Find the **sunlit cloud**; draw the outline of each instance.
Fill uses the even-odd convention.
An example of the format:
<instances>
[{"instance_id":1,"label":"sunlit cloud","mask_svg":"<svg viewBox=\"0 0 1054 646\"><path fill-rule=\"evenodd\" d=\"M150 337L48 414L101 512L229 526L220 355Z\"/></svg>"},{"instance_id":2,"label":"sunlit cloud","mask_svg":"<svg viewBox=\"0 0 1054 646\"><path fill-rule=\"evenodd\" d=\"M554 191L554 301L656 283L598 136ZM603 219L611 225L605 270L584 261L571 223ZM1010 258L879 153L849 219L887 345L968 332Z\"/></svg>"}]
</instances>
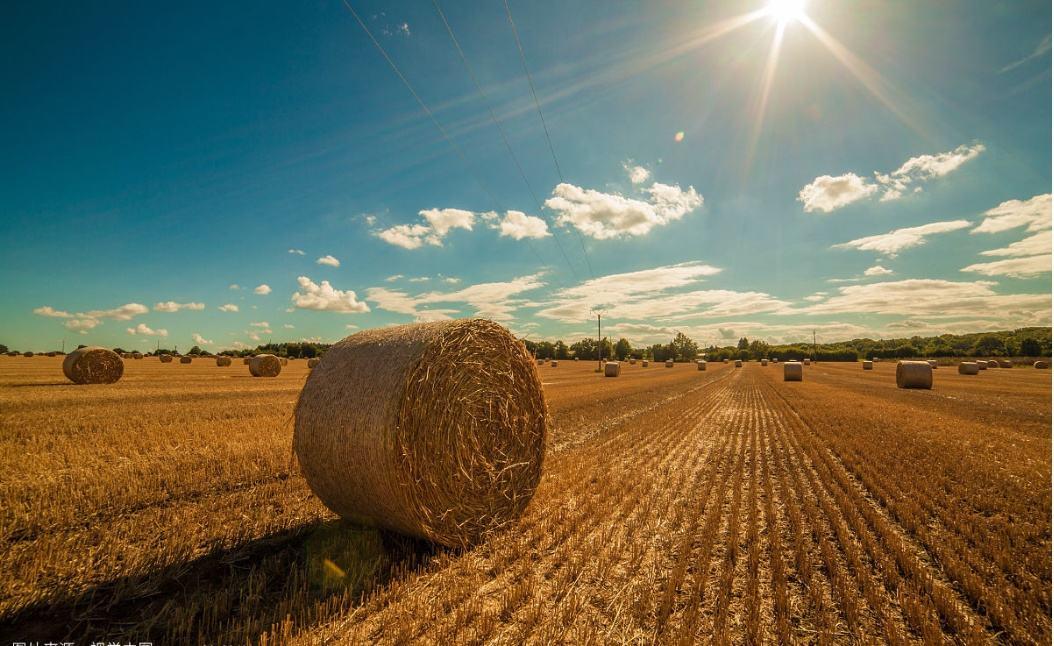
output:
<instances>
[{"instance_id":1,"label":"sunlit cloud","mask_svg":"<svg viewBox=\"0 0 1054 646\"><path fill-rule=\"evenodd\" d=\"M552 196L545 201L545 206L557 213L557 224L572 226L584 234L599 240L645 235L658 226L662 226L678 220L703 205L703 198L690 185L686 191L675 185L667 185L656 182L650 187L642 190L651 196L648 201L628 197L615 193L607 193L563 183L554 188Z\"/></svg>"},{"instance_id":2,"label":"sunlit cloud","mask_svg":"<svg viewBox=\"0 0 1054 646\"><path fill-rule=\"evenodd\" d=\"M177 312L181 310L200 311L205 310L205 304L196 302L180 303L174 301L158 302L154 306L154 310L160 312Z\"/></svg>"},{"instance_id":3,"label":"sunlit cloud","mask_svg":"<svg viewBox=\"0 0 1054 646\"><path fill-rule=\"evenodd\" d=\"M294 306L300 309L346 313L363 313L371 311L367 304L358 300L354 291L350 290L340 290L333 287L329 281L324 280L317 284L304 275L297 278L299 289L292 295L291 300Z\"/></svg>"},{"instance_id":4,"label":"sunlit cloud","mask_svg":"<svg viewBox=\"0 0 1054 646\"><path fill-rule=\"evenodd\" d=\"M925 244L928 236L969 228L970 224L967 220L956 220L954 221L936 222L924 225L893 230L888 233L864 237L844 243L832 245L834 249L855 249L863 251L873 251L893 258L902 251Z\"/></svg>"}]
</instances>

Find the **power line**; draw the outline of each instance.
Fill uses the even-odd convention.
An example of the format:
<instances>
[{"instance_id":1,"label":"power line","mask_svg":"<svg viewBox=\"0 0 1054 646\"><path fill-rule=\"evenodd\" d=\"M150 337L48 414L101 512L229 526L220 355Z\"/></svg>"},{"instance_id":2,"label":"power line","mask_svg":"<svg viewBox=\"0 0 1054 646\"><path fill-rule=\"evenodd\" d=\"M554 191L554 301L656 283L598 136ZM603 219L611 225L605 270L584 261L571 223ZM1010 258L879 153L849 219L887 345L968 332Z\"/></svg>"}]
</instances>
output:
<instances>
[{"instance_id":1,"label":"power line","mask_svg":"<svg viewBox=\"0 0 1054 646\"><path fill-rule=\"evenodd\" d=\"M530 183L518 158L515 154L504 129L501 125L495 114L490 101L467 59L448 21L437 0L432 0L433 5L442 21L460 58L462 65L470 78L481 100L486 107L491 121L500 133L501 138L523 181L534 202L538 206L540 215L543 205ZM577 281L577 274L558 236L554 235L554 239L562 256Z\"/></svg>"},{"instance_id":2,"label":"power line","mask_svg":"<svg viewBox=\"0 0 1054 646\"><path fill-rule=\"evenodd\" d=\"M508 0L503 0L506 13L518 50L522 66L528 81L530 89L545 135L546 139L560 182L564 183L564 177L555 152L548 127L543 115L533 79L526 61L525 55L511 11ZM572 226L577 236L591 277L595 280L595 277L582 236L576 227Z\"/></svg>"}]
</instances>

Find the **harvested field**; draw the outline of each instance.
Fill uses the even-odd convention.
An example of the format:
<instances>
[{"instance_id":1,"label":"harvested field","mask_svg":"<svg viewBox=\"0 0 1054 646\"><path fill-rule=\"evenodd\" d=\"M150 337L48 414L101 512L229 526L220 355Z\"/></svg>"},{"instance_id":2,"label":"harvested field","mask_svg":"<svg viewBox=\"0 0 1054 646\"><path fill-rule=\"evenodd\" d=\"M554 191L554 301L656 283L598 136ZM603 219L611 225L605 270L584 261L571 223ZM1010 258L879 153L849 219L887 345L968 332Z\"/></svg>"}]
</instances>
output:
<instances>
[{"instance_id":1,"label":"harvested field","mask_svg":"<svg viewBox=\"0 0 1054 646\"><path fill-rule=\"evenodd\" d=\"M803 382L784 382L782 371L712 362L704 373L691 363L655 371L625 364L619 379L605 379L593 362L563 362L558 370L539 369L555 424L539 490L521 521L467 552L450 551L348 525L334 518L309 491L291 458L292 409L309 367L294 360L274 379L253 379L244 364L222 369L201 361L174 370L153 358L127 363L122 381L105 386L69 384L62 375L60 358L0 357L0 542L0 639L13 641L107 638L168 643L447 642L451 643L770 642L1051 642L1051 372L1036 370L994 370L971 376L938 369L931 390L899 390L894 379L895 364L816 363L805 368Z\"/></svg>"}]
</instances>

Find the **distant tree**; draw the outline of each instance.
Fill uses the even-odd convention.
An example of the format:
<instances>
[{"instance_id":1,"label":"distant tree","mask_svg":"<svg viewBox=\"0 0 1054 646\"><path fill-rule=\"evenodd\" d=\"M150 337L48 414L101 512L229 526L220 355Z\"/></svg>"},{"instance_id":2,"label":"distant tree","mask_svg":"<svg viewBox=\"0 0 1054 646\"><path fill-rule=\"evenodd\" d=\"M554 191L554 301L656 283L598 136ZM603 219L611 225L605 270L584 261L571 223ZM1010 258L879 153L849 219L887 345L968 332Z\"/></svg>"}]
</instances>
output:
<instances>
[{"instance_id":1,"label":"distant tree","mask_svg":"<svg viewBox=\"0 0 1054 646\"><path fill-rule=\"evenodd\" d=\"M8 346L4 344L0 344L0 353L5 353L9 352Z\"/></svg>"},{"instance_id":2,"label":"distant tree","mask_svg":"<svg viewBox=\"0 0 1054 646\"><path fill-rule=\"evenodd\" d=\"M678 332L671 344L671 349L673 353L673 358L679 358L686 361L694 360L699 352L699 347L695 342L683 333Z\"/></svg>"},{"instance_id":3,"label":"distant tree","mask_svg":"<svg viewBox=\"0 0 1054 646\"><path fill-rule=\"evenodd\" d=\"M568 359L570 355L568 346L561 340L559 340L553 344L553 350L555 359L564 360Z\"/></svg>"},{"instance_id":4,"label":"distant tree","mask_svg":"<svg viewBox=\"0 0 1054 646\"><path fill-rule=\"evenodd\" d=\"M620 361L624 360L629 356L632 351L632 347L629 341L624 338L620 338L616 344L615 343L614 351L616 358Z\"/></svg>"},{"instance_id":5,"label":"distant tree","mask_svg":"<svg viewBox=\"0 0 1054 646\"><path fill-rule=\"evenodd\" d=\"M188 352L189 355L196 355L201 354L201 350L198 345L194 345Z\"/></svg>"},{"instance_id":6,"label":"distant tree","mask_svg":"<svg viewBox=\"0 0 1054 646\"><path fill-rule=\"evenodd\" d=\"M748 349L749 345L749 341L746 337L742 337L739 341L737 347L738 350L744 350Z\"/></svg>"},{"instance_id":7,"label":"distant tree","mask_svg":"<svg viewBox=\"0 0 1054 646\"><path fill-rule=\"evenodd\" d=\"M920 355L918 349L914 346L910 344L905 344L896 348L894 352L895 357L906 358Z\"/></svg>"},{"instance_id":8,"label":"distant tree","mask_svg":"<svg viewBox=\"0 0 1054 646\"><path fill-rule=\"evenodd\" d=\"M1038 341L1030 337L1022 340L1020 346L1020 355L1028 357L1042 356L1042 347L1039 341Z\"/></svg>"},{"instance_id":9,"label":"distant tree","mask_svg":"<svg viewBox=\"0 0 1054 646\"><path fill-rule=\"evenodd\" d=\"M1000 337L993 334L986 334L979 339L975 344L973 350L973 354L977 356L1000 356L1006 354L1006 346L1004 342Z\"/></svg>"}]
</instances>

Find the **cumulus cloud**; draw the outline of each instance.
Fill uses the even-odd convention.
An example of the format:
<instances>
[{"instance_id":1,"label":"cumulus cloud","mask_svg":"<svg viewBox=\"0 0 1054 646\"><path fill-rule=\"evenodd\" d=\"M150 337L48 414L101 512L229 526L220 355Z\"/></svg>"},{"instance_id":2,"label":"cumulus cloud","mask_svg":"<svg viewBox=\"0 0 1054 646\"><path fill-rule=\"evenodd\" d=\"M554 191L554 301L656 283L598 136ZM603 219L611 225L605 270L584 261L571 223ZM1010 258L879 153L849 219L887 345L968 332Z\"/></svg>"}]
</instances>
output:
<instances>
[{"instance_id":1,"label":"cumulus cloud","mask_svg":"<svg viewBox=\"0 0 1054 646\"><path fill-rule=\"evenodd\" d=\"M989 256L1019 257L1050 254L1052 246L1051 230L1047 230L1033 235L1016 242L1010 244L1006 247L983 251L980 255Z\"/></svg>"},{"instance_id":2,"label":"cumulus cloud","mask_svg":"<svg viewBox=\"0 0 1054 646\"><path fill-rule=\"evenodd\" d=\"M473 309L476 315L494 320L505 321L512 320L514 311L527 303L522 299L514 297L520 294L540 288L544 285L540 273L516 278L509 281L476 284L451 292L432 291L417 295L410 295L403 291L384 288L371 288L367 290L367 299L383 310L414 316L417 321L443 320L459 313L458 309L433 307L438 304L463 304Z\"/></svg>"},{"instance_id":3,"label":"cumulus cloud","mask_svg":"<svg viewBox=\"0 0 1054 646\"><path fill-rule=\"evenodd\" d=\"M369 312L370 309L366 303L358 301L355 292L351 290L340 290L333 287L329 282L324 280L319 284L314 283L311 279L305 276L299 276L298 281L299 289L291 297L292 302L296 308L320 311L328 311L344 313L360 313Z\"/></svg>"},{"instance_id":4,"label":"cumulus cloud","mask_svg":"<svg viewBox=\"0 0 1054 646\"><path fill-rule=\"evenodd\" d=\"M645 235L657 226L662 226L680 219L703 204L703 198L690 185L686 191L675 185L667 185L656 182L642 191L650 195L649 201L626 197L616 193L605 193L591 189L586 189L565 183L558 184L544 205L557 213L557 223L574 227L583 233L597 239L607 239Z\"/></svg>"},{"instance_id":5,"label":"cumulus cloud","mask_svg":"<svg viewBox=\"0 0 1054 646\"><path fill-rule=\"evenodd\" d=\"M213 345L212 341L204 338L200 333L194 332L191 337L194 343L198 345Z\"/></svg>"},{"instance_id":6,"label":"cumulus cloud","mask_svg":"<svg viewBox=\"0 0 1054 646\"><path fill-rule=\"evenodd\" d=\"M965 267L960 271L978 273L989 276L1005 276L1013 278L1029 278L1038 276L1051 271L1052 255L1048 254L1014 258L984 263L976 263Z\"/></svg>"},{"instance_id":7,"label":"cumulus cloud","mask_svg":"<svg viewBox=\"0 0 1054 646\"><path fill-rule=\"evenodd\" d=\"M64 324L66 328L83 334L101 324L101 319L129 320L139 315L147 313L149 309L144 305L137 303L129 303L112 309L104 310L93 310L85 312L78 312L74 314L48 306L43 306L33 309L34 314L54 318L66 319Z\"/></svg>"},{"instance_id":8,"label":"cumulus cloud","mask_svg":"<svg viewBox=\"0 0 1054 646\"><path fill-rule=\"evenodd\" d=\"M32 313L42 316L58 318L70 318L72 315L68 312L56 309L50 306L43 306L34 309Z\"/></svg>"},{"instance_id":9,"label":"cumulus cloud","mask_svg":"<svg viewBox=\"0 0 1054 646\"><path fill-rule=\"evenodd\" d=\"M1002 203L984 213L985 219L970 233L997 233L1024 226L1028 232L1033 233L1051 229L1051 217L1052 201L1051 194L1036 195L1028 200L1010 200Z\"/></svg>"},{"instance_id":10,"label":"cumulus cloud","mask_svg":"<svg viewBox=\"0 0 1054 646\"><path fill-rule=\"evenodd\" d=\"M420 211L419 214L427 224L397 225L375 233L376 236L389 243L410 250L419 248L425 244L433 246L442 246L443 240L452 229L462 229L471 231L474 225L475 213L466 210L450 208L439 209L433 208Z\"/></svg>"},{"instance_id":11,"label":"cumulus cloud","mask_svg":"<svg viewBox=\"0 0 1054 646\"><path fill-rule=\"evenodd\" d=\"M893 271L880 265L877 264L864 271L864 276L869 277L882 276L886 275L890 275L894 273Z\"/></svg>"},{"instance_id":12,"label":"cumulus cloud","mask_svg":"<svg viewBox=\"0 0 1054 646\"><path fill-rule=\"evenodd\" d=\"M422 277L417 277L409 278L407 282L414 283L419 283L428 282L431 280L430 277L424 276L420 276Z\"/></svg>"},{"instance_id":13,"label":"cumulus cloud","mask_svg":"<svg viewBox=\"0 0 1054 646\"><path fill-rule=\"evenodd\" d=\"M254 327L267 328L271 327L269 323L265 321L261 322L252 322L251 321L250 326Z\"/></svg>"},{"instance_id":14,"label":"cumulus cloud","mask_svg":"<svg viewBox=\"0 0 1054 646\"><path fill-rule=\"evenodd\" d=\"M170 301L156 303L153 310L160 312L177 312L181 310L199 311L204 310L205 306L203 303L194 302L184 303L180 303L172 301Z\"/></svg>"},{"instance_id":15,"label":"cumulus cloud","mask_svg":"<svg viewBox=\"0 0 1054 646\"><path fill-rule=\"evenodd\" d=\"M384 282L394 282L399 280L404 277L402 274L396 274L386 277Z\"/></svg>"},{"instance_id":16,"label":"cumulus cloud","mask_svg":"<svg viewBox=\"0 0 1054 646\"><path fill-rule=\"evenodd\" d=\"M295 326L291 324L283 324L283 328L286 329L294 329Z\"/></svg>"},{"instance_id":17,"label":"cumulus cloud","mask_svg":"<svg viewBox=\"0 0 1054 646\"><path fill-rule=\"evenodd\" d=\"M133 335L167 337L168 333L167 329L153 329L142 323L139 323L135 328L127 328L128 334Z\"/></svg>"},{"instance_id":18,"label":"cumulus cloud","mask_svg":"<svg viewBox=\"0 0 1054 646\"><path fill-rule=\"evenodd\" d=\"M812 212L819 211L828 213L869 196L878 190L877 186L870 183L864 178L852 173L847 173L836 177L826 175L818 177L800 190L798 198L806 212Z\"/></svg>"},{"instance_id":19,"label":"cumulus cloud","mask_svg":"<svg viewBox=\"0 0 1054 646\"><path fill-rule=\"evenodd\" d=\"M510 210L496 227L500 232L500 236L513 238L514 240L531 239L539 239L551 235L545 221L538 217L528 215L520 211Z\"/></svg>"},{"instance_id":20,"label":"cumulus cloud","mask_svg":"<svg viewBox=\"0 0 1054 646\"><path fill-rule=\"evenodd\" d=\"M903 250L924 245L928 236L959 230L969 227L970 223L964 219L951 221L937 222L919 226L897 229L884 234L864 237L844 243L833 245L832 248L845 249L857 249L863 251L873 251L890 257L894 257Z\"/></svg>"},{"instance_id":21,"label":"cumulus cloud","mask_svg":"<svg viewBox=\"0 0 1054 646\"><path fill-rule=\"evenodd\" d=\"M901 198L910 188L915 192L921 191L921 183L947 175L986 150L984 144L977 143L970 145L961 145L951 151L934 154L925 154L910 158L895 170L889 173L874 172L874 183L852 172L837 176L826 175L818 177L801 189L798 198L806 212L821 212L828 213L881 191L881 202L889 201Z\"/></svg>"},{"instance_id":22,"label":"cumulus cloud","mask_svg":"<svg viewBox=\"0 0 1054 646\"><path fill-rule=\"evenodd\" d=\"M100 324L100 320L88 318L84 319L70 318L65 321L64 325L67 329L85 334L90 330L94 328Z\"/></svg>"},{"instance_id":23,"label":"cumulus cloud","mask_svg":"<svg viewBox=\"0 0 1054 646\"><path fill-rule=\"evenodd\" d=\"M253 290L255 294L260 295L266 295L271 294L272 290L269 285L265 284L260 284Z\"/></svg>"},{"instance_id":24,"label":"cumulus cloud","mask_svg":"<svg viewBox=\"0 0 1054 646\"><path fill-rule=\"evenodd\" d=\"M302 256L306 253L302 250L294 248L290 248L288 251L289 254L299 255Z\"/></svg>"},{"instance_id":25,"label":"cumulus cloud","mask_svg":"<svg viewBox=\"0 0 1054 646\"><path fill-rule=\"evenodd\" d=\"M648 180L651 176L651 172L646 168L642 166L633 164L630 160L623 163L623 167L632 184L641 184Z\"/></svg>"},{"instance_id":26,"label":"cumulus cloud","mask_svg":"<svg viewBox=\"0 0 1054 646\"><path fill-rule=\"evenodd\" d=\"M239 312L239 307L235 304L228 303L218 307L219 310L225 312Z\"/></svg>"},{"instance_id":27,"label":"cumulus cloud","mask_svg":"<svg viewBox=\"0 0 1054 646\"><path fill-rule=\"evenodd\" d=\"M107 310L93 310L86 312L76 314L79 316L96 319L129 320L139 315L145 314L150 311L146 306L138 303L129 303L118 307Z\"/></svg>"},{"instance_id":28,"label":"cumulus cloud","mask_svg":"<svg viewBox=\"0 0 1054 646\"><path fill-rule=\"evenodd\" d=\"M340 267L340 261L332 255L326 255L315 260L318 265L325 265L335 267Z\"/></svg>"}]
</instances>

